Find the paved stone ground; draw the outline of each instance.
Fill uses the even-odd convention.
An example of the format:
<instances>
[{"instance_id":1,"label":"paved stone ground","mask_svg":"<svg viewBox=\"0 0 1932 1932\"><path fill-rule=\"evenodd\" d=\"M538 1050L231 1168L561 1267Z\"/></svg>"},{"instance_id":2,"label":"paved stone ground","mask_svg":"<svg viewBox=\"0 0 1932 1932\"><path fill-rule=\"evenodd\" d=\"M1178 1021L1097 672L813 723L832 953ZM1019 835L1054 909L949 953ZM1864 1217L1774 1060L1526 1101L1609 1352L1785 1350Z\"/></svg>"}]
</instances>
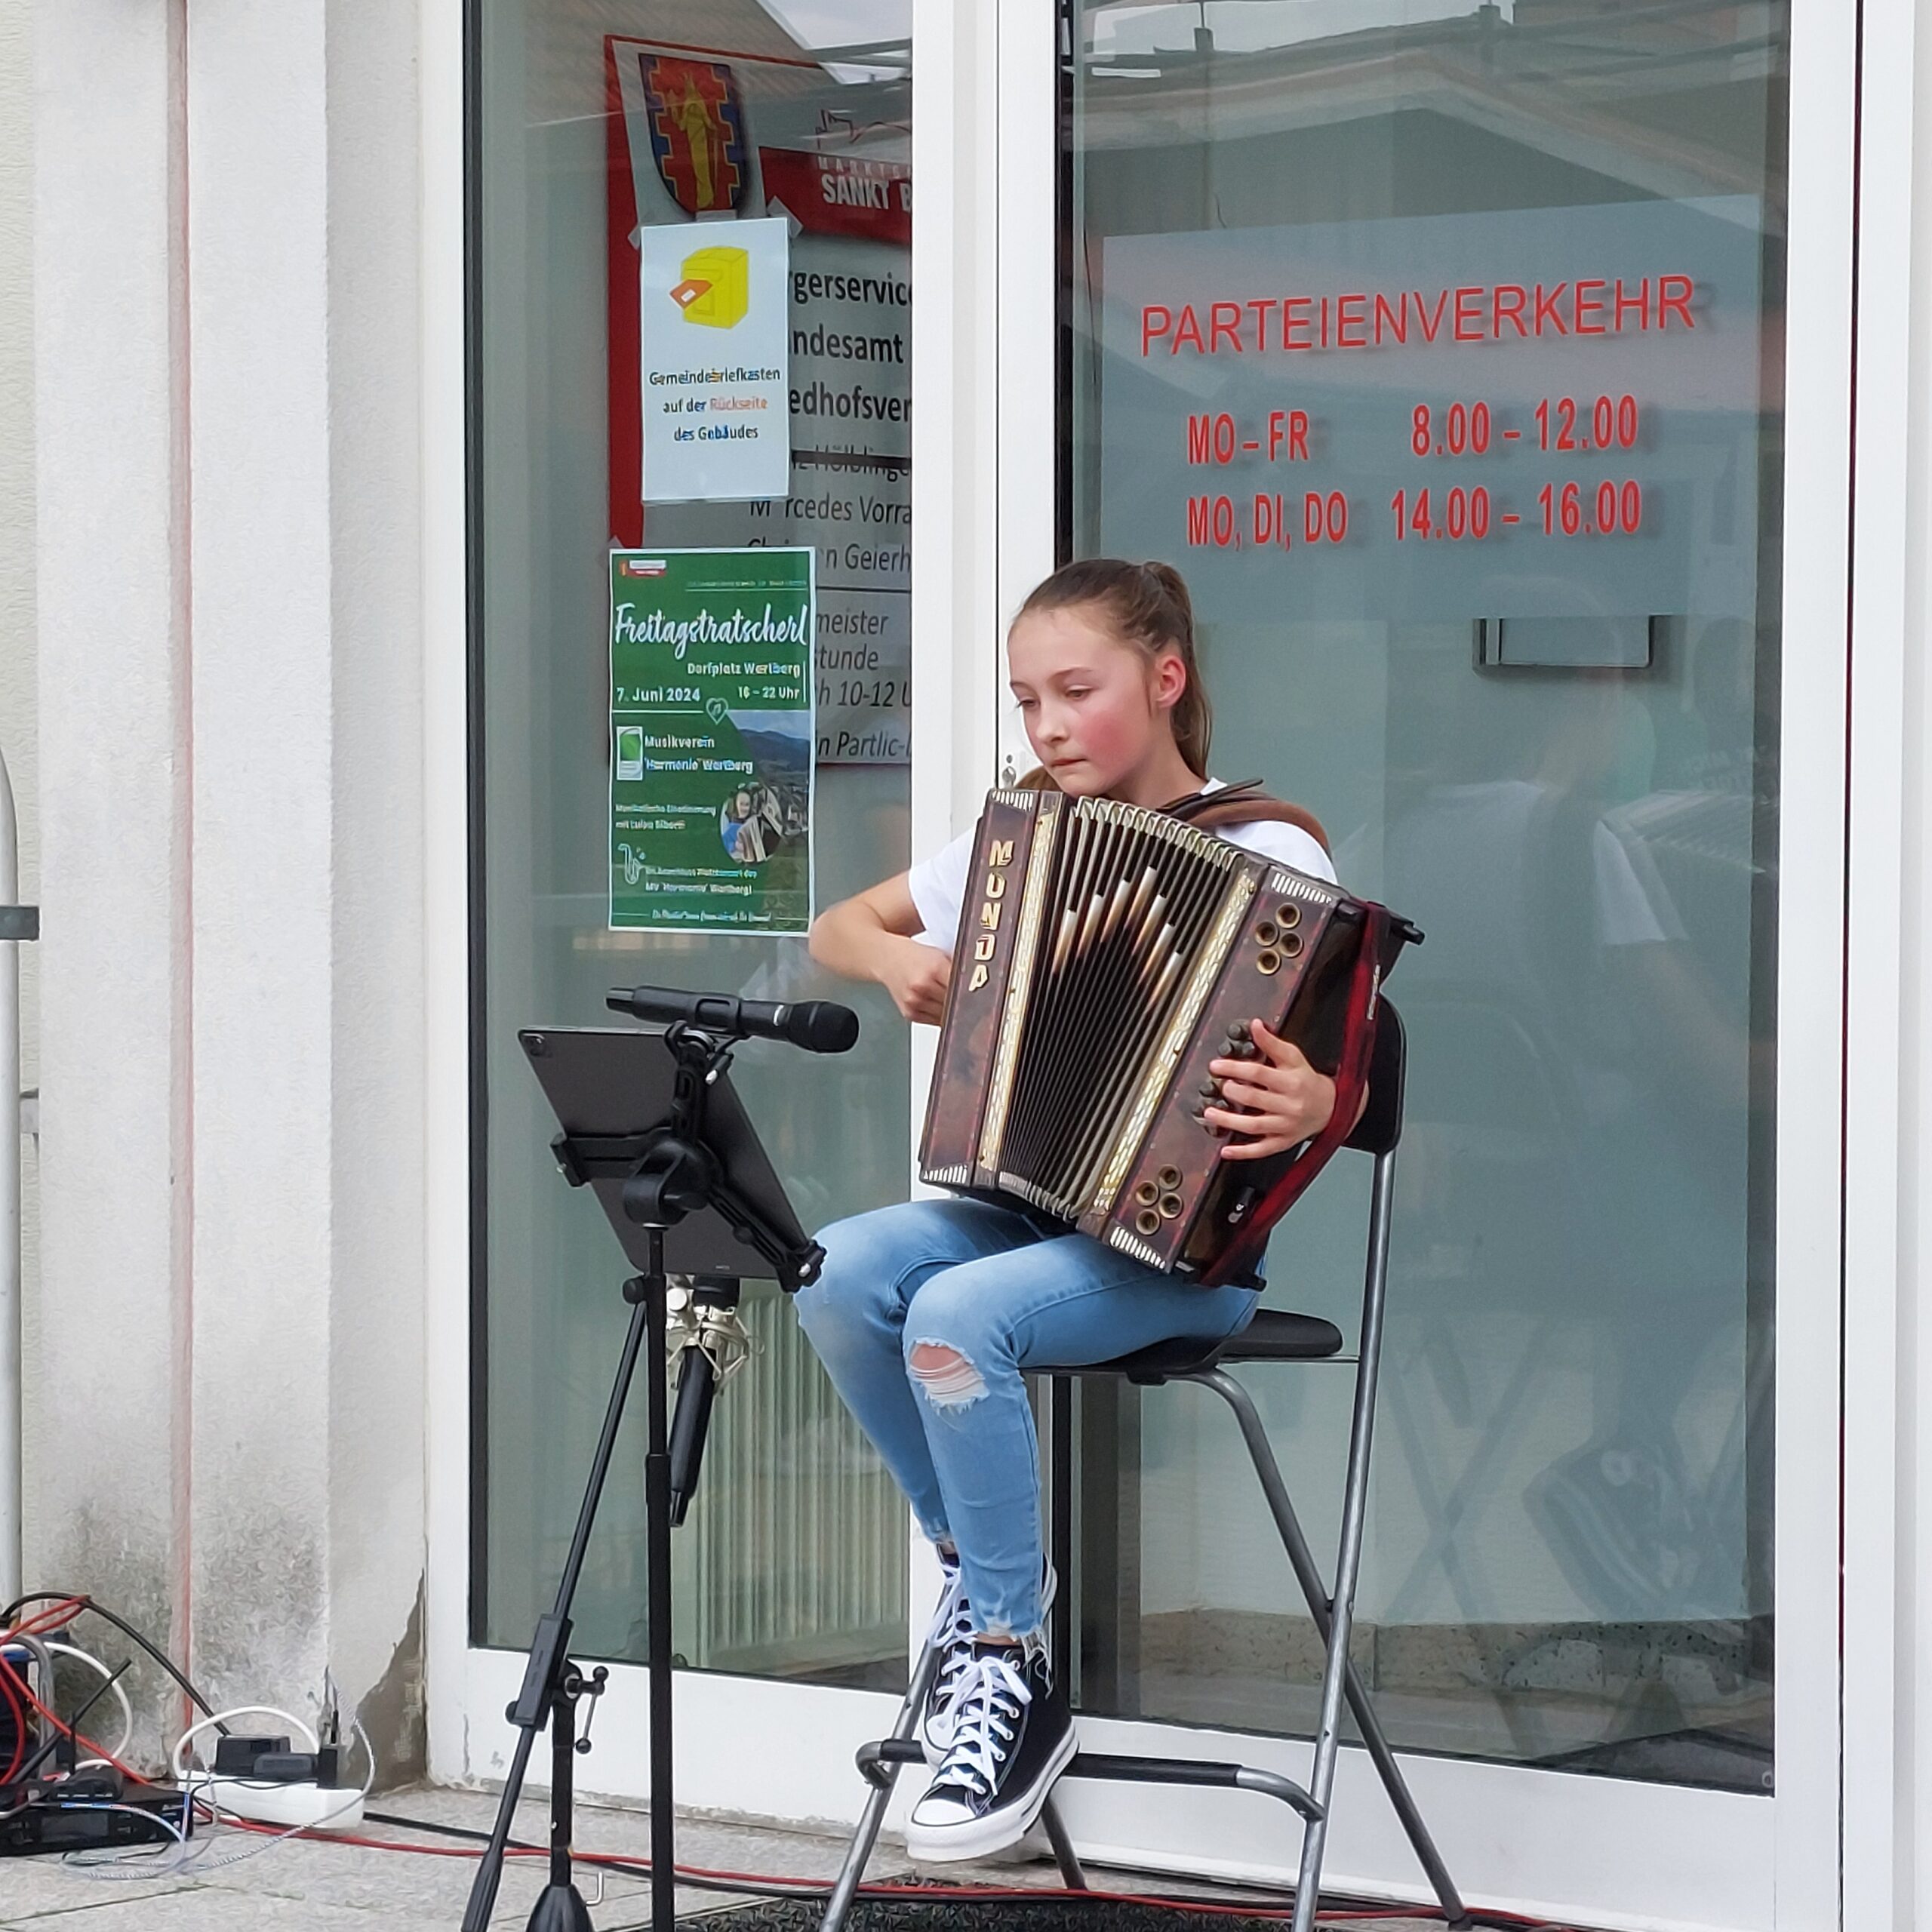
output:
<instances>
[{"instance_id":1,"label":"paved stone ground","mask_svg":"<svg viewBox=\"0 0 1932 1932\"><path fill-rule=\"evenodd\" d=\"M213 1834L207 1863L174 1880L131 1881L75 1873L53 1857L0 1860L0 1927L5 1932L457 1932L475 1866L463 1841L370 1823L368 1835L434 1849L416 1854L309 1840L272 1844L234 1832ZM801 1833L696 1819L679 1821L680 1866L829 1881L843 1856L839 1841ZM1056 1911L1044 1900L1023 1911L908 1906L875 1906L854 1920L853 1932L948 1932L983 1924L1041 1932L1065 1924L1094 1932L1152 1923L1158 1932L1183 1932L1209 1924L1201 1918L1084 1904ZM487 1793L422 1788L371 1801L374 1810L481 1830L492 1823L496 1800ZM642 1857L648 1850L648 1817L641 1811L580 1805L577 1840L580 1849ZM612 1872L591 1915L596 1932L630 1932L649 1921L648 1880ZM541 1860L517 1859L507 1869L492 1928L522 1928L544 1878ZM1051 1890L1058 1881L1051 1863L955 1868L949 1881ZM807 1907L764 1906L744 1920L744 1932L804 1932L817 1918ZM681 1915L717 1914L754 1904L746 1897L680 1887ZM546 1814L540 1798L519 1810L517 1836L534 1844L544 1841ZM874 1857L868 1878L903 1878L909 1869L897 1847L884 1844ZM1149 1890L1157 1881L1113 1872L1089 1875L1107 1890ZM1374 1932L1425 1932L1425 1921L1377 1921ZM1235 1932L1239 1919L1216 1918L1214 1932ZM1205 1897L1208 1887L1158 1881ZM597 1879L588 1873L579 1881L594 1900Z\"/></svg>"}]
</instances>

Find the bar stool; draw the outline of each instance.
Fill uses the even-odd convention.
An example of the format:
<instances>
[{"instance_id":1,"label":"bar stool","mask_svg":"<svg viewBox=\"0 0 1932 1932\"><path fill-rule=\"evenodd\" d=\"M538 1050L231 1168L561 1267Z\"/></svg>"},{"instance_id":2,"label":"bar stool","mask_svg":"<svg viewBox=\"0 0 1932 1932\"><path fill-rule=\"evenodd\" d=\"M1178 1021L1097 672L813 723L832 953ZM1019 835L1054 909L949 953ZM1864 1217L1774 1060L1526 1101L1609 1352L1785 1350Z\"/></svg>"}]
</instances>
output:
<instances>
[{"instance_id":1,"label":"bar stool","mask_svg":"<svg viewBox=\"0 0 1932 1932\"><path fill-rule=\"evenodd\" d=\"M1380 1003L1367 1108L1346 1146L1373 1157L1362 1321L1334 1592L1327 1594L1254 1401L1229 1364L1326 1360L1340 1354L1344 1338L1333 1323L1309 1315L1262 1309L1237 1337L1210 1343L1176 1339L1108 1362L1048 1372L1046 1427L1050 1438L1051 1542L1058 1573L1069 1575L1072 1560L1072 1383L1074 1378L1115 1377L1143 1387L1183 1380L1212 1390L1232 1410L1294 1574L1326 1647L1312 1775L1306 1789L1279 1774L1241 1764L1078 1752L1063 1777L1231 1788L1270 1796L1288 1805L1303 1821L1303 1850L1294 1898L1294 1932L1310 1932L1317 1905L1345 1699L1401 1826L1452 1928L1469 1924L1467 1912L1416 1804L1348 1650L1360 1566L1386 1287L1395 1161L1402 1122L1406 1037L1398 1014L1385 998ZM891 1737L860 1748L857 1765L871 1789L823 1921L823 1932L841 1932L881 1825L899 1768L924 1760L915 1730L940 1654L930 1646L921 1657ZM1087 1881L1052 1798L1041 1815L1064 1883L1084 1890ZM1071 1618L1063 1615L1053 1623L1056 1681L1069 1682Z\"/></svg>"}]
</instances>

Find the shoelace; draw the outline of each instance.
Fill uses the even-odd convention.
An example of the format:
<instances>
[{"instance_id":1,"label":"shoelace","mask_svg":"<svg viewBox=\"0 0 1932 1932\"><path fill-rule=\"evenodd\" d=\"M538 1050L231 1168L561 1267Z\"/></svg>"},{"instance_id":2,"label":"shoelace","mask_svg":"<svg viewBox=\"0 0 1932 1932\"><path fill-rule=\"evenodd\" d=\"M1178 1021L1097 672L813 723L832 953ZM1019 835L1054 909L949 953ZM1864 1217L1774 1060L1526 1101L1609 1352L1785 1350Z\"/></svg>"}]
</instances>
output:
<instances>
[{"instance_id":1,"label":"shoelace","mask_svg":"<svg viewBox=\"0 0 1932 1932\"><path fill-rule=\"evenodd\" d=\"M927 1644L941 1651L928 1706L930 1714L946 1711L971 1663L973 1647L978 1635L958 1566L955 1561L946 1566L947 1589L943 1592L928 1633ZM1043 1580L1043 1609L1051 1610L1057 1592L1057 1575L1048 1564Z\"/></svg>"},{"instance_id":2,"label":"shoelace","mask_svg":"<svg viewBox=\"0 0 1932 1932\"><path fill-rule=\"evenodd\" d=\"M973 1635L969 1620L955 1626L955 1633L943 1654L936 1677L933 1697L935 1711L947 1709L958 1694L963 1678L971 1666Z\"/></svg>"},{"instance_id":3,"label":"shoelace","mask_svg":"<svg viewBox=\"0 0 1932 1932\"><path fill-rule=\"evenodd\" d=\"M943 1596L928 1634L928 1644L940 1649L941 1655L932 1693L932 1709L943 1709L956 1694L960 1681L971 1664L974 1632L971 1609L955 1570L949 1590Z\"/></svg>"},{"instance_id":4,"label":"shoelace","mask_svg":"<svg viewBox=\"0 0 1932 1932\"><path fill-rule=\"evenodd\" d=\"M981 1654L974 1657L956 1694L953 1738L934 1783L958 1784L980 1796L989 1795L1015 1733L1013 1721L1032 1700L1032 1693L1020 1672L1002 1658Z\"/></svg>"}]
</instances>

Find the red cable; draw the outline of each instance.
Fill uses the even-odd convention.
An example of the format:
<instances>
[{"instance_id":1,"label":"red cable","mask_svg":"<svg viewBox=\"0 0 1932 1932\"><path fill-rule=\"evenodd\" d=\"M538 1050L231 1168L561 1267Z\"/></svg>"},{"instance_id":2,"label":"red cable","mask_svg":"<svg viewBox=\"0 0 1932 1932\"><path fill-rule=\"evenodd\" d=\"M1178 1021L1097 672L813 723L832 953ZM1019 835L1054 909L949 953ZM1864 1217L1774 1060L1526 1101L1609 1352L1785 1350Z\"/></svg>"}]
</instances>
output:
<instances>
[{"instance_id":1,"label":"red cable","mask_svg":"<svg viewBox=\"0 0 1932 1932\"><path fill-rule=\"evenodd\" d=\"M880 1881L861 1887L861 1894L914 1899L995 1901L1062 1898L1134 1904L1212 1916L1286 1918L1293 1908L1189 1900L1093 1889L1076 1893L1058 1887L950 1887ZM91 1739L68 1725L6 1669L0 1667L0 1688L15 1709L17 1743L14 1758L1 1784L9 1780L23 1756L26 1719L18 1700L22 1697L75 1742L140 1783L142 1776ZM342 1832L294 1830L231 1817L223 1820L235 1829L271 1835L320 1838L358 1847L448 1858L478 1859L481 1850L418 1845ZM721 1883L789 1887L806 1896L826 1889L819 1881L679 1865L678 1874ZM0 1635L0 1644L23 1635L39 1635L70 1624L87 1608L84 1599L69 1597ZM1441 1918L1440 1909L1420 1905L1359 1910L1318 1911L1318 1920L1334 1923L1371 1921L1392 1918ZM575 1862L648 1872L648 1861L622 1854L577 1851L572 1853ZM1485 1913L1488 1921L1546 1932L1567 1932L1545 1921L1501 1911ZM506 1847L506 1857L549 1857L547 1847Z\"/></svg>"},{"instance_id":2,"label":"red cable","mask_svg":"<svg viewBox=\"0 0 1932 1932\"><path fill-rule=\"evenodd\" d=\"M146 1783L142 1774L94 1740L69 1725L23 1684L19 1686L20 1694L37 1711L77 1745L84 1748L89 1755L101 1759L138 1783Z\"/></svg>"},{"instance_id":3,"label":"red cable","mask_svg":"<svg viewBox=\"0 0 1932 1932\"><path fill-rule=\"evenodd\" d=\"M24 1740L26 1715L16 1700L16 1694L91 1756L102 1759L128 1777L143 1783L143 1775L91 1738L69 1725L9 1670L0 1667L0 1687L5 1688L17 1714L17 1735ZM72 1596L50 1606L0 1634L0 1646L20 1639L46 1635L55 1630L66 1630L88 1607L85 1599ZM24 1749L19 1749L2 1783L9 1781L20 1764Z\"/></svg>"},{"instance_id":4,"label":"red cable","mask_svg":"<svg viewBox=\"0 0 1932 1932\"><path fill-rule=\"evenodd\" d=\"M1065 1899L1140 1905L1164 1910L1254 1918L1291 1918L1293 1906L1165 1898L1158 1895L1092 1889L1076 1892L1054 1887L947 1886L878 1881L860 1887L860 1895L931 1900L1021 1901ZM481 1848L420 1845L343 1832L294 1832L254 1820L229 1817L222 1821L242 1830L424 1856L475 1860L484 1856ZM792 1887L806 1897L827 1890L824 1881L679 1865L675 1869L681 1876L771 1887ZM1441 1919L1439 1907L1403 1904L1381 1909L1318 1910L1318 1921L1337 1924L1396 1919ZM648 1860L623 1854L572 1850L574 1863L625 1868L642 1876L648 1871ZM1546 1932L1567 1932L1546 1921L1499 1911L1484 1913L1485 1920ZM549 1858L547 1847L506 1847L506 1858Z\"/></svg>"},{"instance_id":5,"label":"red cable","mask_svg":"<svg viewBox=\"0 0 1932 1932\"><path fill-rule=\"evenodd\" d=\"M4 1661L0 1661L0 1693L3 1691L14 1721L15 1748L5 1772L0 1775L0 1785L11 1784L27 1755L29 1725L23 1697L31 1697L24 1683ZM59 1617L65 1611L72 1621L70 1607L79 1600L70 1598L41 1612L0 1635L0 1647L23 1636L39 1635L48 1627L59 1626Z\"/></svg>"},{"instance_id":6,"label":"red cable","mask_svg":"<svg viewBox=\"0 0 1932 1932\"><path fill-rule=\"evenodd\" d=\"M86 1607L82 1598L69 1598L49 1607L0 1634L0 1642L11 1641L25 1636L44 1635L57 1629L63 1629L71 1624Z\"/></svg>"},{"instance_id":7,"label":"red cable","mask_svg":"<svg viewBox=\"0 0 1932 1932\"><path fill-rule=\"evenodd\" d=\"M14 1723L15 1748L5 1774L0 1774L0 1787L12 1784L26 1756L28 1725L26 1710L17 1689L17 1680L11 1666L4 1658L0 1658L0 1692L3 1690Z\"/></svg>"}]
</instances>

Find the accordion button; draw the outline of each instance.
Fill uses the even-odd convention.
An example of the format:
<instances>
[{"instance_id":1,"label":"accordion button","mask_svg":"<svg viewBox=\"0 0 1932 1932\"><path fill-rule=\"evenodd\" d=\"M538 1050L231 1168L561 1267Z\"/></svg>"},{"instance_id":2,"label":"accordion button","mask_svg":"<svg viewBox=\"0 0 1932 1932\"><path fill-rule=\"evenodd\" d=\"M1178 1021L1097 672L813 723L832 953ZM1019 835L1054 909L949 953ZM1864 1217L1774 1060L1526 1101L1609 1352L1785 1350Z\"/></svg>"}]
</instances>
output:
<instances>
[{"instance_id":1,"label":"accordion button","mask_svg":"<svg viewBox=\"0 0 1932 1932\"><path fill-rule=\"evenodd\" d=\"M1229 1023L1226 1030L1226 1035L1230 1042L1238 1044L1243 1043L1252 1045L1247 1023L1244 1022L1235 1022Z\"/></svg>"},{"instance_id":2,"label":"accordion button","mask_svg":"<svg viewBox=\"0 0 1932 1932\"><path fill-rule=\"evenodd\" d=\"M1220 1091L1217 1083L1211 1079L1202 1081L1198 1090L1201 1097L1206 1100L1212 1100L1218 1098Z\"/></svg>"},{"instance_id":3,"label":"accordion button","mask_svg":"<svg viewBox=\"0 0 1932 1932\"><path fill-rule=\"evenodd\" d=\"M1180 1186L1183 1177L1180 1170L1173 1165L1163 1167L1158 1176L1158 1185L1162 1190L1171 1192Z\"/></svg>"}]
</instances>

